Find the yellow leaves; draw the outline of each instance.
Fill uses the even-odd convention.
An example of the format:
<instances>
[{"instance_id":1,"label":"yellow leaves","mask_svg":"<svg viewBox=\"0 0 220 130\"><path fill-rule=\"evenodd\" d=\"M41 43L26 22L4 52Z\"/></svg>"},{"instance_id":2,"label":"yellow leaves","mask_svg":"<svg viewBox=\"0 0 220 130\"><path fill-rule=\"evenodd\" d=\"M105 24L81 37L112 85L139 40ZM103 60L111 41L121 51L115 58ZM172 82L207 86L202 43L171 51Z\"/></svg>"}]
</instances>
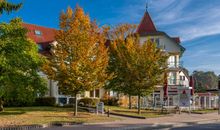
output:
<instances>
[{"instance_id":1,"label":"yellow leaves","mask_svg":"<svg viewBox=\"0 0 220 130\"><path fill-rule=\"evenodd\" d=\"M73 11L70 6L69 8L68 6L66 13L66 15L67 19L71 19L73 15Z\"/></svg>"},{"instance_id":2,"label":"yellow leaves","mask_svg":"<svg viewBox=\"0 0 220 130\"><path fill-rule=\"evenodd\" d=\"M130 87L128 92L122 88L115 88L122 91L126 93L141 95L150 90L156 83L160 82L160 78L159 78L163 71L166 61L165 63L164 57L161 52L157 49L155 45L149 41L145 42L142 46L140 43L140 39L139 36L135 35L135 30L133 30L131 25L120 25L122 26L117 26L112 32L110 36L111 36L112 40L112 44L110 44L110 53L111 57L110 66L110 71L115 72L117 75L113 82L118 82L119 86L126 87Z\"/></svg>"},{"instance_id":3,"label":"yellow leaves","mask_svg":"<svg viewBox=\"0 0 220 130\"><path fill-rule=\"evenodd\" d=\"M106 74L106 69L108 65L108 53L107 49L105 45L106 40L107 28L104 28L102 31L95 22L91 22L88 15L84 14L83 9L78 6L74 11L69 7L65 13L63 12L60 17L60 26L61 30L57 31L56 38L57 43L58 43L56 47L53 47L55 53L53 55L51 59L49 59L51 63L48 67L52 67L56 68L56 71L53 71L54 75L54 79L58 81L62 91L68 92L78 92L88 90L92 88L103 86L104 82L111 77Z\"/></svg>"}]
</instances>

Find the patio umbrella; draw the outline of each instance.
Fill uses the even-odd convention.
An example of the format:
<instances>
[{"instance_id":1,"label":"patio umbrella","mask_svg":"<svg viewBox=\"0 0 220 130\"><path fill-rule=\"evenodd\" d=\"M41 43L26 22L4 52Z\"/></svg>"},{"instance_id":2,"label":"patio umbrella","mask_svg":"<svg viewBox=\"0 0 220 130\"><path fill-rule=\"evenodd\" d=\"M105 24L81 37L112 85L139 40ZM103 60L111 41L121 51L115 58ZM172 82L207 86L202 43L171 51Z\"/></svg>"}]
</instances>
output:
<instances>
[{"instance_id":1,"label":"patio umbrella","mask_svg":"<svg viewBox=\"0 0 220 130\"><path fill-rule=\"evenodd\" d=\"M191 91L191 95L194 95L194 80L193 76L190 76L190 79L189 86L192 87Z\"/></svg>"},{"instance_id":2,"label":"patio umbrella","mask_svg":"<svg viewBox=\"0 0 220 130\"><path fill-rule=\"evenodd\" d=\"M167 77L167 73L165 71L164 78L164 88L163 86L164 92L164 98L167 98L168 96L168 88Z\"/></svg>"}]
</instances>

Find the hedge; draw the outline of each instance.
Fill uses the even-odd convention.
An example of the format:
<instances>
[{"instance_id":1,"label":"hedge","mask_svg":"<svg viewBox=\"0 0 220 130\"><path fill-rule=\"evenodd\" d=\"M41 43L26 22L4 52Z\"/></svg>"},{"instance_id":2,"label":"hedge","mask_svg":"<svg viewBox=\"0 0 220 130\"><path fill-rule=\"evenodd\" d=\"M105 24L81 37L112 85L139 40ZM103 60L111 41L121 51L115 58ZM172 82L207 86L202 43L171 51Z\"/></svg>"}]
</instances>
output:
<instances>
[{"instance_id":1,"label":"hedge","mask_svg":"<svg viewBox=\"0 0 220 130\"><path fill-rule=\"evenodd\" d=\"M38 97L40 98L36 98L34 105L37 106L55 106L56 104L56 98L54 97Z\"/></svg>"}]
</instances>

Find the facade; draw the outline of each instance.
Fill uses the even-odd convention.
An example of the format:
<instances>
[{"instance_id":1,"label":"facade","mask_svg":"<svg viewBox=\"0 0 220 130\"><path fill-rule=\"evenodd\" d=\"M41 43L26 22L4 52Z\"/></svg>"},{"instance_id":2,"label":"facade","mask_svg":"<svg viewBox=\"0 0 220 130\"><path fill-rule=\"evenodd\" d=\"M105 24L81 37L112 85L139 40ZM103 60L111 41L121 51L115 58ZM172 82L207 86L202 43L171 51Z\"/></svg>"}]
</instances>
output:
<instances>
[{"instance_id":1,"label":"facade","mask_svg":"<svg viewBox=\"0 0 220 130\"><path fill-rule=\"evenodd\" d=\"M153 96L154 100L153 104L161 105L164 104L164 100L166 100L165 104L169 106L178 105L178 88L185 88L189 89L189 81L190 79L186 71L183 67L183 65L180 59L185 50L185 48L184 47L180 45L180 38L178 37L171 37L167 34L165 32L159 31L156 28L148 12L146 11L136 31L140 36L140 43L143 44L146 40L150 40L155 43L156 43L157 47L164 51L164 52L169 54L169 57L167 62L168 66L167 74L167 85L158 85L152 96ZM156 104L155 102L156 100L157 102Z\"/></svg>"},{"instance_id":2,"label":"facade","mask_svg":"<svg viewBox=\"0 0 220 130\"><path fill-rule=\"evenodd\" d=\"M146 11L136 31L136 33L140 35L140 44L143 44L146 40L150 40L156 44L158 48L165 52L169 54L169 57L167 62L168 66L167 79L167 84L166 86L158 84L152 96L156 99L153 101L158 101L157 104L163 104L166 96L167 101L166 105L176 105L178 87L182 87L189 88L189 77L185 69L184 69L180 60L183 53L185 49L180 44L180 37L171 37L164 32L157 30L148 12ZM27 28L28 32L27 36L35 42L37 43L39 49L39 53L40 53L48 57L50 56L50 44L57 44L55 40L55 29L39 26L31 24L23 23L23 27ZM69 101L70 96L63 95L60 93L56 82L46 78L48 77L41 72L39 74L47 79L48 83L48 91L47 96L56 97L58 103L67 104ZM97 89L89 92L85 92L82 96L85 97L102 98L106 92L104 89ZM112 96L116 94L110 93Z\"/></svg>"},{"instance_id":3,"label":"facade","mask_svg":"<svg viewBox=\"0 0 220 130\"><path fill-rule=\"evenodd\" d=\"M23 27L27 29L28 30L27 37L33 40L38 46L39 53L49 58L51 54L50 53L51 44L52 45L57 44L57 42L55 40L55 33L56 29L50 28L45 27L32 24L23 23ZM45 96L55 97L56 99L56 103L59 104L67 104L69 103L69 99L73 97L66 95L64 95L60 92L56 82L47 78L47 77L43 72L39 72L39 74L47 80L47 85L48 91ZM105 93L105 90L103 89L95 89L97 90L89 91L88 91L81 95L81 97L87 97L98 98L102 98Z\"/></svg>"},{"instance_id":4,"label":"facade","mask_svg":"<svg viewBox=\"0 0 220 130\"><path fill-rule=\"evenodd\" d=\"M45 27L31 24L23 23L22 26L28 30L27 37L34 41L38 46L39 54L40 52L43 56L44 55L49 58L50 56L50 50L51 44L56 44L55 37L55 33L56 29L50 28ZM60 93L59 93L57 84L55 81L48 79L46 75L42 72L39 72L39 76L40 75L47 80L47 85L48 91L45 96L55 97L56 99L56 103L59 104L59 103L66 104L69 102L69 98L72 98L69 96L63 95Z\"/></svg>"}]
</instances>

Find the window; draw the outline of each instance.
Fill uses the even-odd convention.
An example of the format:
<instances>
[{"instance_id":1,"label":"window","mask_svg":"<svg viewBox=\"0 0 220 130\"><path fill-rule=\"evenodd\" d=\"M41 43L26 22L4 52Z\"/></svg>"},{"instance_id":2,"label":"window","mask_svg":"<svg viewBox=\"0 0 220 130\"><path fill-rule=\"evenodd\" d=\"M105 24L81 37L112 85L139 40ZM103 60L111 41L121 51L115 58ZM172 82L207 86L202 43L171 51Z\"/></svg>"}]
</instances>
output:
<instances>
[{"instance_id":1,"label":"window","mask_svg":"<svg viewBox=\"0 0 220 130\"><path fill-rule=\"evenodd\" d=\"M160 44L160 39L158 37L157 39L156 37L155 42L157 46L158 48Z\"/></svg>"},{"instance_id":2,"label":"window","mask_svg":"<svg viewBox=\"0 0 220 130\"><path fill-rule=\"evenodd\" d=\"M35 30L35 35L42 35L42 32L38 30Z\"/></svg>"},{"instance_id":3,"label":"window","mask_svg":"<svg viewBox=\"0 0 220 130\"><path fill-rule=\"evenodd\" d=\"M95 92L95 97L99 98L99 89L96 89Z\"/></svg>"},{"instance_id":4,"label":"window","mask_svg":"<svg viewBox=\"0 0 220 130\"><path fill-rule=\"evenodd\" d=\"M170 56L168 59L168 67L176 67L176 60L175 56Z\"/></svg>"},{"instance_id":5,"label":"window","mask_svg":"<svg viewBox=\"0 0 220 130\"><path fill-rule=\"evenodd\" d=\"M91 91L90 92L90 97L94 97L94 90L93 90Z\"/></svg>"},{"instance_id":6,"label":"window","mask_svg":"<svg viewBox=\"0 0 220 130\"><path fill-rule=\"evenodd\" d=\"M43 51L43 48L41 44L38 44L38 51Z\"/></svg>"},{"instance_id":7,"label":"window","mask_svg":"<svg viewBox=\"0 0 220 130\"><path fill-rule=\"evenodd\" d=\"M185 76L180 76L180 80L184 80L183 81L185 80Z\"/></svg>"},{"instance_id":8,"label":"window","mask_svg":"<svg viewBox=\"0 0 220 130\"><path fill-rule=\"evenodd\" d=\"M171 85L175 85L176 83L176 76L177 76L175 72L170 72L168 76L169 77L169 81L168 79L169 83L167 84Z\"/></svg>"},{"instance_id":9,"label":"window","mask_svg":"<svg viewBox=\"0 0 220 130\"><path fill-rule=\"evenodd\" d=\"M185 80L185 76L182 76L182 80Z\"/></svg>"}]
</instances>

